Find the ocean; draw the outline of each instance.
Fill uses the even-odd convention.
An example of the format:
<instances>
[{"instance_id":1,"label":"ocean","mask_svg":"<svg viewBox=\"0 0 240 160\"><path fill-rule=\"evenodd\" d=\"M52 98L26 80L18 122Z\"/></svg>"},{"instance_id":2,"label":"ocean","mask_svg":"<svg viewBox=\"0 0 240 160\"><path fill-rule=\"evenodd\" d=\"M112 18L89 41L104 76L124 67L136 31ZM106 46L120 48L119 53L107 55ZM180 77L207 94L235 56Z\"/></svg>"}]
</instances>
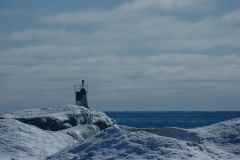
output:
<instances>
[{"instance_id":1,"label":"ocean","mask_svg":"<svg viewBox=\"0 0 240 160\"><path fill-rule=\"evenodd\" d=\"M137 111L115 112L111 112L107 111L103 113L105 113L110 117L118 122L117 123L117 124L122 125L133 127L142 128L153 128L174 127L185 128L185 129L189 128L193 128L207 126L215 123L224 121L239 117L240 117L240 111L214 111L210 112L200 111L167 111L155 111L151 112L145 111Z\"/></svg>"}]
</instances>

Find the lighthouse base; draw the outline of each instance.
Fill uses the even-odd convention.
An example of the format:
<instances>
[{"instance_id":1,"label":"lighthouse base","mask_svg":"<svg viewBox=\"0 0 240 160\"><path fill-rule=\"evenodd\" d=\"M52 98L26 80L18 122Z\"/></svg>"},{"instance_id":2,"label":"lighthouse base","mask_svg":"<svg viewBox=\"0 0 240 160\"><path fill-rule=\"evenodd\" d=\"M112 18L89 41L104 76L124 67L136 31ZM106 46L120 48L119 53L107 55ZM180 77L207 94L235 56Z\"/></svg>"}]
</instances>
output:
<instances>
[{"instance_id":1,"label":"lighthouse base","mask_svg":"<svg viewBox=\"0 0 240 160\"><path fill-rule=\"evenodd\" d=\"M75 105L81 106L79 105L81 105L81 101L76 101Z\"/></svg>"},{"instance_id":2,"label":"lighthouse base","mask_svg":"<svg viewBox=\"0 0 240 160\"><path fill-rule=\"evenodd\" d=\"M85 93L82 97L81 101L75 101L75 104L79 106L84 106L85 108L92 109L88 102L87 97L87 96Z\"/></svg>"}]
</instances>

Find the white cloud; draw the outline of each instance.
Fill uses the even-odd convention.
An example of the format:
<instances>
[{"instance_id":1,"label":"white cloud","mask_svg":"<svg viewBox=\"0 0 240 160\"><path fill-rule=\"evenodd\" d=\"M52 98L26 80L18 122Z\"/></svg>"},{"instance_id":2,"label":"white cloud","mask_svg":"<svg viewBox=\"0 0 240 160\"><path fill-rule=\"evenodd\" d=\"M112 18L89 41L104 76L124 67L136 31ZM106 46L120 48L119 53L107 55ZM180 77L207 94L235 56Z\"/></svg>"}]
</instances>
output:
<instances>
[{"instance_id":1,"label":"white cloud","mask_svg":"<svg viewBox=\"0 0 240 160\"><path fill-rule=\"evenodd\" d=\"M226 14L222 17L222 20L227 23L240 23L240 15L239 17L240 13L240 9L238 9L236 10Z\"/></svg>"},{"instance_id":2,"label":"white cloud","mask_svg":"<svg viewBox=\"0 0 240 160\"><path fill-rule=\"evenodd\" d=\"M55 25L56 29L28 29L24 31L19 31L11 33L12 34L2 36L1 41L18 41L37 40L43 43L54 45L77 45L82 46L95 53L99 52L104 53L120 53L124 51L135 50L142 47L147 50L162 50L172 52L178 52L182 50L202 50L225 46L232 47L240 47L240 30L238 26L234 25L226 25L223 21L221 17L205 17L196 21L189 21L172 12L165 14L167 10L195 8L204 8L204 6L210 6L216 1L191 1L187 0L173 1L144 1L140 0L124 4L116 8L109 10L92 9L75 11L67 11L59 13L41 13L36 17L36 21L42 22ZM159 7L163 7L164 13L156 13L155 11L159 9ZM148 8L146 13L145 5ZM67 29L71 25L72 29ZM65 28L63 29L58 29L58 27Z\"/></svg>"},{"instance_id":3,"label":"white cloud","mask_svg":"<svg viewBox=\"0 0 240 160\"><path fill-rule=\"evenodd\" d=\"M9 41L25 41L31 43L36 41L44 46L42 50L48 46L60 46L55 51L63 54L69 50L75 50L80 54L101 54L112 53L117 54L134 50L134 52L141 52L141 48L148 50L152 50L168 52L175 52L199 50L201 51L218 47L240 47L240 30L238 26L234 25L225 25L221 17L207 17L194 21L188 21L173 13L168 14L154 13L160 6L164 10L194 8L204 8L205 5L210 6L216 1L210 1L206 2L205 0L195 1L184 0L176 1L171 0L169 1L144 1L140 0L127 3L111 10L102 10L98 9L80 10L75 12L67 11L59 13L41 13L36 20L38 21L57 25L56 28L47 29L28 29L21 31L16 31L6 35L2 34L0 38L2 42ZM74 25L73 29L69 30L66 27L59 29L59 24L67 25ZM224 16L228 17L234 13L235 17L237 10ZM84 29L79 29L74 24L84 27ZM88 27L93 29L86 31ZM62 49L64 45L66 49ZM146 7L148 11L146 14ZM43 54L47 51L43 51Z\"/></svg>"},{"instance_id":4,"label":"white cloud","mask_svg":"<svg viewBox=\"0 0 240 160\"><path fill-rule=\"evenodd\" d=\"M29 41L36 40L49 45L62 45L59 47L70 45L68 48L78 48L82 47L84 48L81 53L90 53L88 52L104 54L111 53L117 53L126 50L136 49L141 47L147 49L165 50L170 52L174 51L189 50L201 50L225 46L236 47L240 47L240 31L239 27L235 26L224 25L219 18L207 18L197 22L190 22L178 19L172 16L162 16L156 17L143 17L139 19L138 18L134 19L128 23L121 21L117 21L114 23L106 22L106 24L96 30L89 32L84 32L84 30L72 29L74 30L67 31L63 29L28 29L24 31L19 31L6 35L1 36L1 41Z\"/></svg>"},{"instance_id":5,"label":"white cloud","mask_svg":"<svg viewBox=\"0 0 240 160\"><path fill-rule=\"evenodd\" d=\"M123 22L129 22L133 19L137 18L144 17L150 12L161 10L159 11L165 11L178 10L178 9L187 11L191 10L211 8L212 5L215 0L200 0L196 1L188 0L167 0L169 1L161 0L136 0L136 1L124 3L116 8L107 11L98 9L97 8L88 10L82 10L74 12L67 11L60 13L53 13L43 15L41 11L41 15L37 16L39 20L45 23L52 24L56 24L71 25L73 24L82 25L112 23L120 21Z\"/></svg>"},{"instance_id":6,"label":"white cloud","mask_svg":"<svg viewBox=\"0 0 240 160\"><path fill-rule=\"evenodd\" d=\"M77 24L81 25L88 24L101 23L105 21L108 17L109 16L106 11L96 10L98 9L94 9L90 10L83 10L75 12L68 12L68 11L60 13L53 13L44 15L39 17L41 21L51 24L67 24L65 25L73 24Z\"/></svg>"},{"instance_id":7,"label":"white cloud","mask_svg":"<svg viewBox=\"0 0 240 160\"><path fill-rule=\"evenodd\" d=\"M148 0L149 1L143 0L135 0L135 1L121 5L121 6L117 8L122 11L127 12L131 10L134 11L141 11L141 12L153 10L161 10L165 11L180 10L186 10L184 11L191 9L189 10L204 9L209 9L212 7L214 0L200 0L196 1L186 0Z\"/></svg>"},{"instance_id":8,"label":"white cloud","mask_svg":"<svg viewBox=\"0 0 240 160\"><path fill-rule=\"evenodd\" d=\"M70 82L80 82L81 78L87 79L88 83L98 86L93 90L97 96L93 98L102 97L100 93L105 91L109 93L109 97L113 93L119 92L120 95L123 92L135 93L132 95L138 97L142 90L149 90L160 95L171 93L175 94L181 92L188 95L191 92L187 89L191 87L193 92L201 92L209 94L216 92L223 94L230 92L239 92L239 88L235 87L236 83L240 80L240 75L235 73L240 73L240 59L237 55L219 56L210 56L195 54L159 54L161 55L143 57L143 58L129 56L121 57L110 55L73 58L71 56L67 58L53 57L46 57L41 63L37 63L34 65L27 65L23 58L23 63L12 61L12 64L1 65L0 70L1 78L0 83L2 89L10 89L23 90L29 86L32 88L31 92L35 90L54 93L59 85L63 86L62 90L66 89ZM30 59L35 57L34 55L25 57ZM14 84L17 78L18 83ZM107 83L109 85L101 85ZM9 57L9 59L15 59L10 57ZM128 93L126 96L130 96Z\"/></svg>"}]
</instances>

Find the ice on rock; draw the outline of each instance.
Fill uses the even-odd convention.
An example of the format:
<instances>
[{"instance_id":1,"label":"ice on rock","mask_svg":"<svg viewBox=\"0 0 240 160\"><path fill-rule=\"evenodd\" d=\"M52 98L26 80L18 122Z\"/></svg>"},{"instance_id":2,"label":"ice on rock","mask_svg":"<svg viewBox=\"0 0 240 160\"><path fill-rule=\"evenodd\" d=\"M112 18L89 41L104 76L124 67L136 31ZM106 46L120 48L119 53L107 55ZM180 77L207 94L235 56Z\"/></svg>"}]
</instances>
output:
<instances>
[{"instance_id":1,"label":"ice on rock","mask_svg":"<svg viewBox=\"0 0 240 160\"><path fill-rule=\"evenodd\" d=\"M63 130L57 132L62 133L63 133L67 134L71 136L76 140L81 141L90 137L98 133L99 131L100 133L100 130L98 126L89 124L85 124L87 125L81 125L70 128Z\"/></svg>"},{"instance_id":2,"label":"ice on rock","mask_svg":"<svg viewBox=\"0 0 240 160\"><path fill-rule=\"evenodd\" d=\"M6 114L1 116L0 118L13 118L22 122L28 124L34 125L42 129L47 130L55 131L64 129L68 127L80 125L78 124L91 124L92 122L93 115L91 114L89 110L84 107L77 106L73 105L65 105L55 108L33 109L18 111Z\"/></svg>"},{"instance_id":3,"label":"ice on rock","mask_svg":"<svg viewBox=\"0 0 240 160\"><path fill-rule=\"evenodd\" d=\"M102 112L94 111L95 110L90 110L82 106L70 105L65 105L55 108L32 109L31 109L13 112L12 113L2 114L0 117L0 119L8 118L12 118L20 121L24 123L34 125L42 129L47 130L56 131L64 129L69 128L83 124L92 124L96 125L102 130L115 124L115 121L110 118L107 116Z\"/></svg>"},{"instance_id":4,"label":"ice on rock","mask_svg":"<svg viewBox=\"0 0 240 160\"><path fill-rule=\"evenodd\" d=\"M7 159L15 158L20 159L43 159L43 157L47 156L56 152L63 148L73 144L84 140L100 132L100 128L95 125L99 125L103 129L111 126L115 124L115 121L110 118L103 113L85 108L85 107L73 105L66 105L55 108L29 109L18 111L10 113L4 113L0 114L0 159L6 158Z\"/></svg>"}]
</instances>

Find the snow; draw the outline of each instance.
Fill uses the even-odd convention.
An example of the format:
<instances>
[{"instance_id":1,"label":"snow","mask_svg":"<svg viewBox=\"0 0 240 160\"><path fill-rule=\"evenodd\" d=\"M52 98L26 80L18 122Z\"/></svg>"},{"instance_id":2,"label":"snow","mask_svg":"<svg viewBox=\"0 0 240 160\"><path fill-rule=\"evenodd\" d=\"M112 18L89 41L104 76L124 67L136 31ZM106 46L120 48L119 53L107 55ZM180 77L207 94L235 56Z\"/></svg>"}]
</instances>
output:
<instances>
[{"instance_id":1,"label":"snow","mask_svg":"<svg viewBox=\"0 0 240 160\"><path fill-rule=\"evenodd\" d=\"M202 140L201 142L209 145L213 145L213 144L217 147L229 153L231 153L239 156L240 158L240 118L236 118L231 120L215 124L201 128L191 129L192 132L196 132Z\"/></svg>"},{"instance_id":2,"label":"snow","mask_svg":"<svg viewBox=\"0 0 240 160\"><path fill-rule=\"evenodd\" d=\"M200 143L201 139L197 134L198 133L193 132L189 129L183 129L175 127L164 128L160 129L150 128L138 128L123 126L120 125L119 127L124 130L127 131L134 132L139 131L143 131L155 134L161 136L169 137L181 140L188 141L196 143Z\"/></svg>"},{"instance_id":3,"label":"snow","mask_svg":"<svg viewBox=\"0 0 240 160\"><path fill-rule=\"evenodd\" d=\"M168 128L162 129L151 129L147 132L142 129L130 130L131 127L118 126L116 125L104 130L91 138L85 140L81 143L78 143L64 149L48 157L47 160L66 159L138 159L235 159L233 160L240 159L239 149L240 143L240 118L239 118L228 121L219 123L205 127L193 129Z\"/></svg>"},{"instance_id":4,"label":"snow","mask_svg":"<svg viewBox=\"0 0 240 160\"><path fill-rule=\"evenodd\" d=\"M68 116L70 115L74 116L79 114L80 115L84 115L88 114L89 110L84 107L80 106L72 105L65 105L55 108L48 108L34 109L30 109L24 110L8 113L1 115L2 118L23 118L40 117L52 117L61 121L68 120ZM84 119L84 118L85 117L81 118Z\"/></svg>"},{"instance_id":5,"label":"snow","mask_svg":"<svg viewBox=\"0 0 240 160\"><path fill-rule=\"evenodd\" d=\"M116 125L115 121L108 117L102 112L87 109L83 107L72 105L65 105L60 107L54 108L32 109L19 111L11 113L5 113L0 115L0 159L46 159L50 160L81 159L235 159L240 159L240 118L238 118L204 127L189 129L185 129L173 127L157 129L141 128L135 128L126 126ZM42 129L33 125L23 123L22 119L35 119L40 118L49 117L54 120L62 121L64 130L50 131ZM90 117L89 124L78 123L74 126L66 120L71 116L80 118L80 123Z\"/></svg>"},{"instance_id":6,"label":"snow","mask_svg":"<svg viewBox=\"0 0 240 160\"><path fill-rule=\"evenodd\" d=\"M66 134L56 132L46 131L43 130L31 125L25 124L13 119L0 119L0 159L9 159L13 158L20 159L42 159L48 155L50 155L66 147L74 144L78 142L68 135Z\"/></svg>"},{"instance_id":7,"label":"snow","mask_svg":"<svg viewBox=\"0 0 240 160\"><path fill-rule=\"evenodd\" d=\"M67 134L71 136L76 140L81 141L90 137L96 134L101 131L100 130L99 127L95 125L81 125L73 127L63 130L57 132L62 133L63 133Z\"/></svg>"},{"instance_id":8,"label":"snow","mask_svg":"<svg viewBox=\"0 0 240 160\"><path fill-rule=\"evenodd\" d=\"M111 126L115 123L112 119L108 117L103 113L98 111L90 110L86 108L81 106L71 105L64 105L59 107L53 108L31 109L23 110L10 113L0 113L0 159L9 159L13 158L22 159L42 159L47 156L52 154L68 146L81 141L94 135L100 132L100 128L94 124L99 125L103 129Z\"/></svg>"}]
</instances>

